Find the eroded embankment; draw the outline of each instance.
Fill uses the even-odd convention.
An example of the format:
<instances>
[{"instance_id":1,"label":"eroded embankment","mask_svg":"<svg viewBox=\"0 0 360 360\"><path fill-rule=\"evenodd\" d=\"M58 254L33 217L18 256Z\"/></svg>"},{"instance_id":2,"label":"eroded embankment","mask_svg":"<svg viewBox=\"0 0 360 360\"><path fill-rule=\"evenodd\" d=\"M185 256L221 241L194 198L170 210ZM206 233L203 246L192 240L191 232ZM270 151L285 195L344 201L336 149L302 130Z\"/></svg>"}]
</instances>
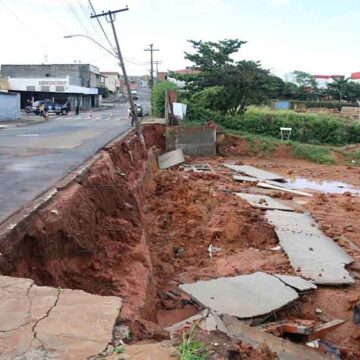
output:
<instances>
[{"instance_id":1,"label":"eroded embankment","mask_svg":"<svg viewBox=\"0 0 360 360\"><path fill-rule=\"evenodd\" d=\"M149 126L144 129L147 151L134 132L98 153L98 159L88 170L88 174L79 181L73 181L60 191L45 205L0 241L0 250L1 254L0 269L2 274L33 279L38 285L59 286L63 288L81 289L91 293L124 297L122 318L132 318L135 313L151 320L154 316L154 304L150 302L153 297L148 295L154 292L150 254L146 244L143 223L143 206L145 190L152 180L157 149L163 147L162 126Z\"/></svg>"}]
</instances>

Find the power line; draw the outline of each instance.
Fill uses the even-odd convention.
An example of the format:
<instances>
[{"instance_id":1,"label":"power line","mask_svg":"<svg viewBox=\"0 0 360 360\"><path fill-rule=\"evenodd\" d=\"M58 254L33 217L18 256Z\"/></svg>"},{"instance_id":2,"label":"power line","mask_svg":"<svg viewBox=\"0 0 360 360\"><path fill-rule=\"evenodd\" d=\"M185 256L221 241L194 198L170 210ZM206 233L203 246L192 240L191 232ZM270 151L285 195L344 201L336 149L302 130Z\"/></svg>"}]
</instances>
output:
<instances>
[{"instance_id":1,"label":"power line","mask_svg":"<svg viewBox=\"0 0 360 360\"><path fill-rule=\"evenodd\" d=\"M127 74L125 65L120 48L117 33L114 25L116 18L115 14L129 10L127 6L126 8L113 11L109 11L105 13L92 15L91 18L97 18L105 16L107 21L111 24L112 29L115 42L116 46L116 52L118 56L122 70L125 82L130 103L131 110L133 118L135 121L136 130L139 137L144 144L144 140L140 124L137 113L137 108L134 101L131 91L129 80Z\"/></svg>"},{"instance_id":2,"label":"power line","mask_svg":"<svg viewBox=\"0 0 360 360\"><path fill-rule=\"evenodd\" d=\"M77 0L77 2L83 13L87 21L90 25L93 31L94 35L96 35L97 38L100 39L99 34L97 29L94 25L92 21L90 20L88 16L91 15L88 12L88 11L84 5L81 0Z\"/></svg>"},{"instance_id":3,"label":"power line","mask_svg":"<svg viewBox=\"0 0 360 360\"><path fill-rule=\"evenodd\" d=\"M48 49L46 45L38 38L24 22L17 16L15 12L12 11L10 7L6 4L4 0L0 0L0 1L7 11L21 24L26 31L28 33L42 46L44 50L48 51Z\"/></svg>"},{"instance_id":4,"label":"power line","mask_svg":"<svg viewBox=\"0 0 360 360\"><path fill-rule=\"evenodd\" d=\"M68 8L66 8L67 12L71 11L70 12L80 25L85 32L85 33L89 35L88 29L85 27L83 23L79 17L77 13L74 9L72 5L68 0L64 0L65 3L67 4Z\"/></svg>"},{"instance_id":5,"label":"power line","mask_svg":"<svg viewBox=\"0 0 360 360\"><path fill-rule=\"evenodd\" d=\"M111 49L115 50L115 49L110 40L100 20L97 16L96 19L104 35L107 40L109 45L110 45ZM96 14L96 12L91 0L88 0L90 6L92 10L93 14Z\"/></svg>"}]
</instances>

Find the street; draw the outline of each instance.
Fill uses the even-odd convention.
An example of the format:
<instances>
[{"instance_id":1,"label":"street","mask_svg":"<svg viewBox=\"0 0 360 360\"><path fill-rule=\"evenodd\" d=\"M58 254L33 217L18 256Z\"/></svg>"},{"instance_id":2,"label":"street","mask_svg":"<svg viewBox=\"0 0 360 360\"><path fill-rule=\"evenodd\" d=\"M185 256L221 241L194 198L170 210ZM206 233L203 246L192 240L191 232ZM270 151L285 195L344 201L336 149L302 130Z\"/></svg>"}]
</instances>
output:
<instances>
[{"instance_id":1,"label":"street","mask_svg":"<svg viewBox=\"0 0 360 360\"><path fill-rule=\"evenodd\" d=\"M30 126L17 128L11 128L0 130L0 223L29 202L37 197L51 186L82 164L106 144L130 128L130 122L128 118L128 104L117 104L113 109L94 111L90 119L89 113L82 113L78 115L51 117L48 122ZM145 114L150 109L149 98L149 93L148 89L142 89L137 102L143 105Z\"/></svg>"}]
</instances>

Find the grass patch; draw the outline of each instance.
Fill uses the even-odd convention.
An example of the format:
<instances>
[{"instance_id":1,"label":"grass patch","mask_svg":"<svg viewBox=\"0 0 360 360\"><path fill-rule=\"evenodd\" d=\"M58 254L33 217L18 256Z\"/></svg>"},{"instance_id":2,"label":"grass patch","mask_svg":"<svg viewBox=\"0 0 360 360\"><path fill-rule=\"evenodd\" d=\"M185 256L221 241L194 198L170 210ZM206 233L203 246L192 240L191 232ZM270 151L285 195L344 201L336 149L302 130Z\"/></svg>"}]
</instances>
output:
<instances>
[{"instance_id":1,"label":"grass patch","mask_svg":"<svg viewBox=\"0 0 360 360\"><path fill-rule=\"evenodd\" d=\"M207 360L209 355L206 346L200 342L195 340L196 324L193 324L190 329L189 333L183 333L182 341L179 346L179 350L181 355L179 360Z\"/></svg>"},{"instance_id":2,"label":"grass patch","mask_svg":"<svg viewBox=\"0 0 360 360\"><path fill-rule=\"evenodd\" d=\"M335 159L332 157L331 152L329 147L318 146L312 145L308 145L295 142L290 142L293 150L294 157L299 158L303 158L315 163L331 165L335 163Z\"/></svg>"},{"instance_id":3,"label":"grass patch","mask_svg":"<svg viewBox=\"0 0 360 360\"><path fill-rule=\"evenodd\" d=\"M263 155L272 153L281 144L285 145L288 144L293 152L294 158L301 158L315 163L331 165L335 163L335 160L332 155L332 151L337 151L343 155L348 160L349 153L339 147L332 147L316 145L303 144L295 141L285 142L281 142L279 139L268 136L264 136L252 134L237 130L229 129L224 129L227 134L240 137L248 142L249 150L253 155ZM357 154L360 160L360 151L359 149Z\"/></svg>"}]
</instances>

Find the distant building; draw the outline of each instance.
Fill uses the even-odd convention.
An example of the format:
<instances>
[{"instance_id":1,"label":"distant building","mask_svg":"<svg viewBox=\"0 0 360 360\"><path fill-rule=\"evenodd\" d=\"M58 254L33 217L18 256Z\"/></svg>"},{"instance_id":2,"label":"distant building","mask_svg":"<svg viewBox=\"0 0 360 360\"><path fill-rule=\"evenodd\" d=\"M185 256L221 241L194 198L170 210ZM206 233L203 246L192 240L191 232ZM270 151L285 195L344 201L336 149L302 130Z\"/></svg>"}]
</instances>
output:
<instances>
[{"instance_id":1,"label":"distant building","mask_svg":"<svg viewBox=\"0 0 360 360\"><path fill-rule=\"evenodd\" d=\"M319 88L322 89L326 88L328 84L334 81L334 79L341 79L345 77L344 75L313 75L313 76L317 82Z\"/></svg>"},{"instance_id":2,"label":"distant building","mask_svg":"<svg viewBox=\"0 0 360 360\"><path fill-rule=\"evenodd\" d=\"M351 80L355 82L360 82L360 72L355 72L351 74Z\"/></svg>"},{"instance_id":3,"label":"distant building","mask_svg":"<svg viewBox=\"0 0 360 360\"><path fill-rule=\"evenodd\" d=\"M119 91L120 89L120 81L121 77L119 73L117 72L101 72L101 76L102 74L104 77L104 82L105 86L111 93L115 93Z\"/></svg>"},{"instance_id":4,"label":"distant building","mask_svg":"<svg viewBox=\"0 0 360 360\"><path fill-rule=\"evenodd\" d=\"M93 107L99 106L105 85L105 81L98 68L89 64L52 64L30 65L13 65L7 64L1 66L1 73L2 81L0 84L6 84L7 88L2 90L8 90L21 94L21 106L25 107L27 100L34 101L46 99L51 99L63 105L69 99L73 108L79 103L81 109L87 110Z\"/></svg>"},{"instance_id":5,"label":"distant building","mask_svg":"<svg viewBox=\"0 0 360 360\"><path fill-rule=\"evenodd\" d=\"M113 102L119 101L120 97L122 96L121 77L119 73L117 72L101 72L101 74L104 78L104 86L108 89L110 93L107 100L105 101L111 102L115 101Z\"/></svg>"}]
</instances>

